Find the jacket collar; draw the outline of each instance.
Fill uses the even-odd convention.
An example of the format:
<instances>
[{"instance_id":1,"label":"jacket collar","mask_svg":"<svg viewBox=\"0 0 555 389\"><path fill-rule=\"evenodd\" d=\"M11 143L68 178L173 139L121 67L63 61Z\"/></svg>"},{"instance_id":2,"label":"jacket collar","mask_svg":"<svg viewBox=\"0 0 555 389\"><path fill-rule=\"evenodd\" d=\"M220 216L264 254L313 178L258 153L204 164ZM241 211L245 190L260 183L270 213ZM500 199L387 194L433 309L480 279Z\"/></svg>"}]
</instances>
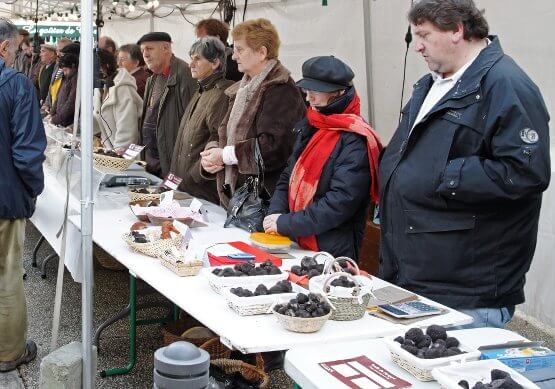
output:
<instances>
[{"instance_id":1,"label":"jacket collar","mask_svg":"<svg viewBox=\"0 0 555 389\"><path fill-rule=\"evenodd\" d=\"M204 92L212 89L217 86L219 81L220 81L224 78L224 74L222 72L218 71L219 72L214 73L208 77L200 81L198 81L199 89L199 93L203 93Z\"/></svg>"},{"instance_id":2,"label":"jacket collar","mask_svg":"<svg viewBox=\"0 0 555 389\"><path fill-rule=\"evenodd\" d=\"M479 87L482 79L496 62L503 57L504 53L501 47L499 39L497 36L489 36L490 44L482 50L476 59L463 74L459 80L459 85L445 97L462 97L475 92ZM418 81L414 86L415 91L422 89L428 91L433 82L433 78L431 74L427 74Z\"/></svg>"},{"instance_id":3,"label":"jacket collar","mask_svg":"<svg viewBox=\"0 0 555 389\"><path fill-rule=\"evenodd\" d=\"M136 86L135 81L132 75L124 69L120 68L115 76L113 81L114 85L110 88L109 88L107 96L102 105L103 108L113 105L117 104L116 97L116 90L122 86L128 85L131 86Z\"/></svg>"},{"instance_id":4,"label":"jacket collar","mask_svg":"<svg viewBox=\"0 0 555 389\"><path fill-rule=\"evenodd\" d=\"M4 60L0 58L0 86L1 86L14 76L14 75L18 73L12 68L11 68L6 65Z\"/></svg>"},{"instance_id":5,"label":"jacket collar","mask_svg":"<svg viewBox=\"0 0 555 389\"><path fill-rule=\"evenodd\" d=\"M283 84L287 83L290 77L290 72L278 60L276 64L273 68L268 74L266 78L259 87L264 89L270 86L278 84ZM225 90L226 95L231 98L235 98L236 94L240 87L242 81L238 81Z\"/></svg>"}]
</instances>

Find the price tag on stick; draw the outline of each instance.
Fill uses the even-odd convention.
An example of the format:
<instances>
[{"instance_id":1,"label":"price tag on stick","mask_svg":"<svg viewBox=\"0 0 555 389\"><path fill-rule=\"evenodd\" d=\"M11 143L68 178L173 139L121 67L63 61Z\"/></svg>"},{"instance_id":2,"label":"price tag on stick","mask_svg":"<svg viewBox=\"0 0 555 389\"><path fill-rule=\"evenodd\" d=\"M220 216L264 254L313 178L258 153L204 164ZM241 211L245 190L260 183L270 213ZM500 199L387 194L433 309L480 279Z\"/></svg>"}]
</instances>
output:
<instances>
[{"instance_id":1,"label":"price tag on stick","mask_svg":"<svg viewBox=\"0 0 555 389\"><path fill-rule=\"evenodd\" d=\"M144 148L144 146L142 146L134 144L130 144L123 154L123 158L131 160L136 158Z\"/></svg>"},{"instance_id":2,"label":"price tag on stick","mask_svg":"<svg viewBox=\"0 0 555 389\"><path fill-rule=\"evenodd\" d=\"M182 181L182 178L181 178L177 176L172 173L169 173L166 177L161 185L163 187L169 188L169 189L173 190L177 190L177 189Z\"/></svg>"}]
</instances>

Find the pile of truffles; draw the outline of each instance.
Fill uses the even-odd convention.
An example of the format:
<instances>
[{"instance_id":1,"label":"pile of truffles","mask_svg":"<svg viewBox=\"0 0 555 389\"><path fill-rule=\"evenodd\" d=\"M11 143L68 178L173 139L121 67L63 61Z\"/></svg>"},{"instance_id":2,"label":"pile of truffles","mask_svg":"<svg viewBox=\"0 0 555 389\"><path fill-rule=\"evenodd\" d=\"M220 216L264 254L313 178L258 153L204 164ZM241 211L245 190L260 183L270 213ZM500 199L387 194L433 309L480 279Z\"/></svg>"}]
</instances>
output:
<instances>
[{"instance_id":1,"label":"pile of truffles","mask_svg":"<svg viewBox=\"0 0 555 389\"><path fill-rule=\"evenodd\" d=\"M332 280L331 283L332 286L338 286L348 288L352 288L356 286L357 285L346 276L342 275L337 278Z\"/></svg>"},{"instance_id":2,"label":"pile of truffles","mask_svg":"<svg viewBox=\"0 0 555 389\"><path fill-rule=\"evenodd\" d=\"M146 229L147 225L143 222L136 222L131 226L130 231L135 243L148 243L149 241L147 235L139 231ZM161 226L161 230L160 239L172 239L171 232L176 234L180 234L179 230L176 229L171 221L164 221Z\"/></svg>"},{"instance_id":3,"label":"pile of truffles","mask_svg":"<svg viewBox=\"0 0 555 389\"><path fill-rule=\"evenodd\" d=\"M491 383L486 383L478 382L471 388L469 384L466 380L459 381L458 385L465 389L519 389L523 389L523 387L511 378L510 374L504 371L496 369L491 370Z\"/></svg>"},{"instance_id":4,"label":"pile of truffles","mask_svg":"<svg viewBox=\"0 0 555 389\"><path fill-rule=\"evenodd\" d=\"M283 280L278 282L273 286L268 289L264 284L259 284L254 291L254 292L248 289L240 287L230 289L230 292L240 297L248 297L266 295L288 293L292 293L292 286L290 282L286 280Z\"/></svg>"},{"instance_id":5,"label":"pile of truffles","mask_svg":"<svg viewBox=\"0 0 555 389\"><path fill-rule=\"evenodd\" d=\"M301 266L296 265L291 267L291 273L292 273L298 276L308 276L308 279L322 274L324 269L324 264L318 264L316 260L312 257L305 256L301 261Z\"/></svg>"},{"instance_id":6,"label":"pile of truffles","mask_svg":"<svg viewBox=\"0 0 555 389\"><path fill-rule=\"evenodd\" d=\"M393 340L401 344L401 348L418 357L424 359L433 359L458 355L464 353L458 348L459 342L455 337L448 337L445 328L439 325L432 325L427 328L425 335L421 328L411 328L406 332L404 337L400 336Z\"/></svg>"},{"instance_id":7,"label":"pile of truffles","mask_svg":"<svg viewBox=\"0 0 555 389\"><path fill-rule=\"evenodd\" d=\"M98 149L99 150L95 151L95 154L102 155L109 157L118 158L123 158L123 157L116 153L114 150Z\"/></svg>"},{"instance_id":8,"label":"pile of truffles","mask_svg":"<svg viewBox=\"0 0 555 389\"><path fill-rule=\"evenodd\" d=\"M278 304L273 308L279 314L302 318L312 318L324 316L330 313L331 307L321 296L313 293L306 294L300 293L286 304Z\"/></svg>"},{"instance_id":9,"label":"pile of truffles","mask_svg":"<svg viewBox=\"0 0 555 389\"><path fill-rule=\"evenodd\" d=\"M274 265L271 261L268 260L257 266L250 262L247 262L239 264L235 264L233 268L229 267L223 268L216 268L211 272L215 275L221 277L238 277L253 276L276 275L282 273L280 269Z\"/></svg>"}]
</instances>

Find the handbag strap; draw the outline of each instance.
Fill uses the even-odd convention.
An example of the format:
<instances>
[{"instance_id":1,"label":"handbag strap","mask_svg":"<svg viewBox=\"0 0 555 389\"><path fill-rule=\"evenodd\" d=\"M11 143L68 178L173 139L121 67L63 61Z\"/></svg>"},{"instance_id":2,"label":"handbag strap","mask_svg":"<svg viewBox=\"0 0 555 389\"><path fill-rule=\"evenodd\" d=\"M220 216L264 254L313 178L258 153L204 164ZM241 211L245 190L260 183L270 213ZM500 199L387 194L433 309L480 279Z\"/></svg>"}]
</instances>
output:
<instances>
[{"instance_id":1,"label":"handbag strap","mask_svg":"<svg viewBox=\"0 0 555 389\"><path fill-rule=\"evenodd\" d=\"M265 170L264 163L259 143L258 138L255 138L254 156L256 164L257 164L257 172L258 172L257 176L260 187L264 187L264 174Z\"/></svg>"}]
</instances>

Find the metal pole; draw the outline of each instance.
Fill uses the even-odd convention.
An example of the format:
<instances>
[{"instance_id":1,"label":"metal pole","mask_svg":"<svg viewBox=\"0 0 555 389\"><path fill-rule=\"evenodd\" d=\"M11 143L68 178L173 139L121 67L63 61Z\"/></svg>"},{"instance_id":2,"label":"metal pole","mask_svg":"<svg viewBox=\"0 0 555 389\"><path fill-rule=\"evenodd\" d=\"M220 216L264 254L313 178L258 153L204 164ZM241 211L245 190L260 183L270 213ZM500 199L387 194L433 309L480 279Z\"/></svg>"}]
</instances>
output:
<instances>
[{"instance_id":1,"label":"metal pole","mask_svg":"<svg viewBox=\"0 0 555 389\"><path fill-rule=\"evenodd\" d=\"M369 0L363 0L364 35L365 47L366 71L366 80L368 108L368 121L375 129L374 116L375 115L374 108L373 83L373 68L372 61L373 57L371 39L372 39L371 28L371 5Z\"/></svg>"},{"instance_id":2,"label":"metal pole","mask_svg":"<svg viewBox=\"0 0 555 389\"><path fill-rule=\"evenodd\" d=\"M82 381L84 389L93 389L95 386L94 382L96 374L93 362L93 329L93 277L92 254L93 199L92 176L93 105L93 0L82 0L81 5L81 35L80 68L81 132L81 233L82 237L81 256L83 263L82 308L82 335L83 377Z\"/></svg>"}]
</instances>

